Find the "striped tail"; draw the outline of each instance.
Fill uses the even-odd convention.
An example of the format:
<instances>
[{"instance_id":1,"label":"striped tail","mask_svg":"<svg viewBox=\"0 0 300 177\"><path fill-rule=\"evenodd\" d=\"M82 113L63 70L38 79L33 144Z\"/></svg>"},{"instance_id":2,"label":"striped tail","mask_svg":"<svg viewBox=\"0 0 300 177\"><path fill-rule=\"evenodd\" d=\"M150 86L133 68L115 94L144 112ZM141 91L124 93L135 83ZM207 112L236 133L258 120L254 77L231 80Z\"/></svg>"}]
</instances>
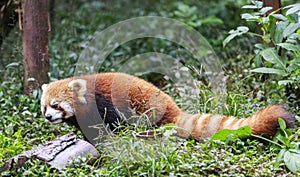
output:
<instances>
[{"instance_id":1,"label":"striped tail","mask_svg":"<svg viewBox=\"0 0 300 177\"><path fill-rule=\"evenodd\" d=\"M244 126L249 126L252 130L252 134L260 134L265 133L270 135L274 135L278 126L278 118L284 119L288 127L294 126L295 122L295 116L291 113L286 110L283 105L272 105L258 112L252 116L248 118L243 118L239 119L234 117L210 114L201 114L193 115L185 113L182 113L176 124L179 127L177 131L178 136L185 138L192 137L196 139L206 138L210 137L220 130L225 129L229 129L234 130L240 128Z\"/></svg>"}]
</instances>

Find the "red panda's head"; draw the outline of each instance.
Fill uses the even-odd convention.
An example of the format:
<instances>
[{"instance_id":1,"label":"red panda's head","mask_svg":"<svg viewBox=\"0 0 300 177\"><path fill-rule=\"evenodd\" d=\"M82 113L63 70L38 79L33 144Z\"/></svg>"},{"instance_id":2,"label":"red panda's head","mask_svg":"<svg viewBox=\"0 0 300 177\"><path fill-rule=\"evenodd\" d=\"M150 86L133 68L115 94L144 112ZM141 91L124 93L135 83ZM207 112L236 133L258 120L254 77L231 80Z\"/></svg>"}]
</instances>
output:
<instances>
[{"instance_id":1,"label":"red panda's head","mask_svg":"<svg viewBox=\"0 0 300 177\"><path fill-rule=\"evenodd\" d=\"M70 79L62 80L43 85L42 88L43 93L41 99L41 110L44 117L52 123L57 124L66 121L66 120L75 116L75 103L79 102L86 105L86 100L85 95L87 90L86 85L86 80L80 79L76 79L74 80Z\"/></svg>"}]
</instances>

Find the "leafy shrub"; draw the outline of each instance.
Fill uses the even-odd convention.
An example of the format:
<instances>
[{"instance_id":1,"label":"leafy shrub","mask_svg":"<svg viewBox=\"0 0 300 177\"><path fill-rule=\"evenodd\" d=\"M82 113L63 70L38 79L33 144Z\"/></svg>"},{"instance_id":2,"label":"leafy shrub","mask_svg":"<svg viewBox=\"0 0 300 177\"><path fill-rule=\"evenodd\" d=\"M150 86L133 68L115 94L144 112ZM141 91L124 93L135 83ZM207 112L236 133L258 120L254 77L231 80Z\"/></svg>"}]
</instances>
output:
<instances>
[{"instance_id":1,"label":"leafy shrub","mask_svg":"<svg viewBox=\"0 0 300 177\"><path fill-rule=\"evenodd\" d=\"M263 7L262 1L253 1L253 5L246 5L242 7L246 9L256 10L254 12L242 14L242 18L249 22L254 22L261 27L262 34L255 32L250 32L248 26L240 26L235 30L231 30L228 37L223 42L224 46L233 39L240 35L247 34L258 37L260 42L255 44L255 55L254 63L256 68L251 70L253 72L267 74L275 74L279 76L276 79L279 86L288 86L292 91L290 92L296 93L299 101L300 95L298 94L300 86L300 42L300 24L298 15L300 12L300 4L295 4L284 7L282 10L286 10L284 14L277 14L278 10L266 15L273 8L269 7Z\"/></svg>"}]
</instances>

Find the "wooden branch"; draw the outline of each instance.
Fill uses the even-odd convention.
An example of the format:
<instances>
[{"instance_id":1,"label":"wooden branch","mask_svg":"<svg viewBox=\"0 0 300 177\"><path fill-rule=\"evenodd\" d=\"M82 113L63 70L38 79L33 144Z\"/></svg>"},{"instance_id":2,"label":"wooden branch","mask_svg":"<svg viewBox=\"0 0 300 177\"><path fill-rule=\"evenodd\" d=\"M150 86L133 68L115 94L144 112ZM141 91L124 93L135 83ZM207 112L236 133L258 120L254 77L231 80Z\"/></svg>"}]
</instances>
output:
<instances>
[{"instance_id":1,"label":"wooden branch","mask_svg":"<svg viewBox=\"0 0 300 177\"><path fill-rule=\"evenodd\" d=\"M4 165L0 168L0 172L7 170L11 170L20 168L25 166L25 163L29 160L35 159L40 160L44 162L52 168L62 169L73 164L72 160L80 158L84 158L88 160L88 163L93 163L100 156L98 152L94 146L87 142L78 138L74 133L72 133L60 137L46 143L35 148L22 153L6 161Z\"/></svg>"}]
</instances>

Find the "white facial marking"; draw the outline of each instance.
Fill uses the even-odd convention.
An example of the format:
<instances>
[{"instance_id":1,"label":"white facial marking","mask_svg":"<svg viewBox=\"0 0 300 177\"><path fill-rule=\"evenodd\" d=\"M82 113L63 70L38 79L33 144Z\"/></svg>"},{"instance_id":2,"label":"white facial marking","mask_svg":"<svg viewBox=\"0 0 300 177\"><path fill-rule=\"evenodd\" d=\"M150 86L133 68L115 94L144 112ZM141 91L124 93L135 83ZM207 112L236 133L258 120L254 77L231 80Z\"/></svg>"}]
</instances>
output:
<instances>
[{"instance_id":1,"label":"white facial marking","mask_svg":"<svg viewBox=\"0 0 300 177\"><path fill-rule=\"evenodd\" d=\"M56 102L55 98L54 100L53 98L50 102L50 105L54 105Z\"/></svg>"},{"instance_id":2,"label":"white facial marking","mask_svg":"<svg viewBox=\"0 0 300 177\"><path fill-rule=\"evenodd\" d=\"M68 118L74 115L74 112L72 107L69 103L65 102L61 102L60 105L60 107L64 109L65 113L66 113L65 118Z\"/></svg>"}]
</instances>

